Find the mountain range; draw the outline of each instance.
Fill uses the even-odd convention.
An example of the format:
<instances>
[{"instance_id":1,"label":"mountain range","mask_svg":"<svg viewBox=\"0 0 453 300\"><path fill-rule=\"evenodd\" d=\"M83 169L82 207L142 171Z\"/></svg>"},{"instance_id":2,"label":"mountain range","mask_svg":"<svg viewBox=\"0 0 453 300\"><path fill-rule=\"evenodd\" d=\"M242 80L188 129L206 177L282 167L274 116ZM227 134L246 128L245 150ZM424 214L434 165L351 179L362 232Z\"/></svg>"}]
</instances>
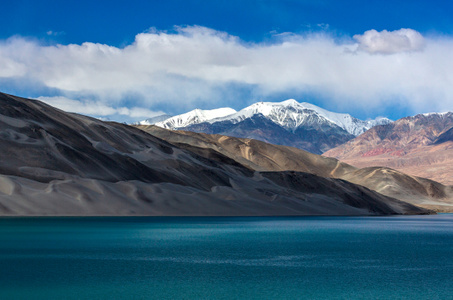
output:
<instances>
[{"instance_id":1,"label":"mountain range","mask_svg":"<svg viewBox=\"0 0 453 300\"><path fill-rule=\"evenodd\" d=\"M295 100L291 99L279 103L269 102L259 102L251 105L239 111L229 108L223 108L212 110L202 110L198 109L154 123L147 120L138 123L142 125L153 125L173 130L177 129L203 133L226 135L230 136L256 139L274 144L291 146L306 150L313 153L320 154L332 148L342 144L376 125L387 124L392 121L384 117L368 121L363 121L353 117L351 115L331 112L309 103L300 103Z\"/></svg>"},{"instance_id":2,"label":"mountain range","mask_svg":"<svg viewBox=\"0 0 453 300\"><path fill-rule=\"evenodd\" d=\"M453 185L453 112L435 113L421 114L400 119L390 124L374 127L363 134L346 143L324 153L323 155L337 158L358 167L383 166L393 168L406 173L431 179L447 185Z\"/></svg>"},{"instance_id":3,"label":"mountain range","mask_svg":"<svg viewBox=\"0 0 453 300\"><path fill-rule=\"evenodd\" d=\"M273 144L291 146L314 153L334 157L357 167L386 167L395 169L411 175L431 179L447 185L453 185L452 137L453 133L452 113L427 113L403 118L394 122L386 118L364 121L355 118L347 114L333 113L309 103L300 103L291 99L279 103L263 102L256 103L238 112L227 108L211 111L195 110L154 124L167 129L177 129L195 132L256 139ZM203 117L191 117L202 113ZM142 121L142 125L151 125ZM215 113L222 112L221 116Z\"/></svg>"},{"instance_id":4,"label":"mountain range","mask_svg":"<svg viewBox=\"0 0 453 300\"><path fill-rule=\"evenodd\" d=\"M359 185L340 179L319 176L313 173L294 171L258 171L211 148L180 147L132 126L111 122L105 122L81 115L64 112L38 101L0 93L0 148L2 155L0 162L0 214L7 215L192 215L204 216L213 215L248 215L377 215L400 214L426 214L430 211L384 195Z\"/></svg>"}]
</instances>

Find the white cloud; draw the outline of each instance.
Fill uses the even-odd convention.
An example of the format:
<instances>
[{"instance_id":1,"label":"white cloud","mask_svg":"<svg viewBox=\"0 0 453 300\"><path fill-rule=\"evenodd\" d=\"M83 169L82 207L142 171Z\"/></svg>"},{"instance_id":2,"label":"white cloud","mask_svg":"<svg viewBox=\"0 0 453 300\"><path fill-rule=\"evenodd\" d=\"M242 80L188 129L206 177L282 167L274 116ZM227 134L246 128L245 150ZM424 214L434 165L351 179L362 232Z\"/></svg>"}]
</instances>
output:
<instances>
[{"instance_id":1,"label":"white cloud","mask_svg":"<svg viewBox=\"0 0 453 300\"><path fill-rule=\"evenodd\" d=\"M306 36L294 34L280 36L273 41L255 44L242 41L237 37L207 28L194 26L176 28L176 32L171 33L154 30L137 35L133 43L123 48L87 42L82 44L43 46L36 42L16 37L0 43L0 77L34 80L45 86L61 90L63 95L96 95L97 102L78 102L82 109L77 112L85 113L89 110L95 110L98 115L105 115L125 106L124 114L138 116L140 109L134 110L122 100L125 95L133 92L140 96L141 101L131 105L151 108L163 102L176 108L169 113L181 112L203 103L210 103L214 106L227 105L225 92L230 93L230 86L235 84L253 90L254 94L262 97L287 91L318 93L330 99L346 110L360 108L372 110L395 105L395 99L399 99L398 105L416 110L453 110L453 39L448 37L439 38L425 37L410 28L391 32L368 31L354 37L357 43L350 40L339 42L328 34L314 34ZM361 51L347 51L357 49Z\"/></svg>"},{"instance_id":2,"label":"white cloud","mask_svg":"<svg viewBox=\"0 0 453 300\"><path fill-rule=\"evenodd\" d=\"M49 36L56 36L65 35L65 32L61 31L54 31L50 30L45 33Z\"/></svg>"},{"instance_id":3,"label":"white cloud","mask_svg":"<svg viewBox=\"0 0 453 300\"><path fill-rule=\"evenodd\" d=\"M358 41L358 49L373 54L392 54L402 52L421 51L425 45L425 41L422 35L417 31L410 29L403 29L391 31L384 30L380 32L374 30L368 30L362 35L354 35L354 39Z\"/></svg>"},{"instance_id":4,"label":"white cloud","mask_svg":"<svg viewBox=\"0 0 453 300\"><path fill-rule=\"evenodd\" d=\"M102 117L116 115L120 115L127 116L133 118L148 118L164 114L163 112L159 111L152 111L148 109L139 107L131 107L133 108L121 107L115 108L98 101L86 100L75 100L60 96L54 97L38 97L37 99L62 110L69 112Z\"/></svg>"}]
</instances>

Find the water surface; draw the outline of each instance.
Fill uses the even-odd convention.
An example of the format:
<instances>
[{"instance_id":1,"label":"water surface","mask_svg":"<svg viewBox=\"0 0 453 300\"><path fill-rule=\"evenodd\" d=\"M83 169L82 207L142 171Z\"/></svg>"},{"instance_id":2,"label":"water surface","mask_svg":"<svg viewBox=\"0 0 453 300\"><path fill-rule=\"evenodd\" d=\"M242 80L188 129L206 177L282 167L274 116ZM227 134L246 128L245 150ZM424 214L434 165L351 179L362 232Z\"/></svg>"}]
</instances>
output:
<instances>
[{"instance_id":1,"label":"water surface","mask_svg":"<svg viewBox=\"0 0 453 300\"><path fill-rule=\"evenodd\" d=\"M244 218L130 218L0 218L0 299L206 299L447 299L453 299L453 214L443 214L434 216L369 217L258 217Z\"/></svg>"}]
</instances>

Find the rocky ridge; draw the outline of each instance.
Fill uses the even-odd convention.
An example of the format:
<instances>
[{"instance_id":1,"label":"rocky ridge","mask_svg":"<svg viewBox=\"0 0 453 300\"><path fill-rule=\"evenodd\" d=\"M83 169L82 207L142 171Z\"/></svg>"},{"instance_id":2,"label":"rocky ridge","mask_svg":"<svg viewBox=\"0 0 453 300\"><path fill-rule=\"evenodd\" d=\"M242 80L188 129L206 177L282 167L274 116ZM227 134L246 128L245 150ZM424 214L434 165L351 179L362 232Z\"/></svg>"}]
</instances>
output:
<instances>
[{"instance_id":1,"label":"rocky ridge","mask_svg":"<svg viewBox=\"0 0 453 300\"><path fill-rule=\"evenodd\" d=\"M383 166L393 168L412 175L428 178L449 185L453 185L453 141L452 137L453 127L453 112L439 113L421 114L411 117L402 118L390 124L374 127L363 134L340 146L325 152L323 155L334 157L358 167Z\"/></svg>"}]
</instances>

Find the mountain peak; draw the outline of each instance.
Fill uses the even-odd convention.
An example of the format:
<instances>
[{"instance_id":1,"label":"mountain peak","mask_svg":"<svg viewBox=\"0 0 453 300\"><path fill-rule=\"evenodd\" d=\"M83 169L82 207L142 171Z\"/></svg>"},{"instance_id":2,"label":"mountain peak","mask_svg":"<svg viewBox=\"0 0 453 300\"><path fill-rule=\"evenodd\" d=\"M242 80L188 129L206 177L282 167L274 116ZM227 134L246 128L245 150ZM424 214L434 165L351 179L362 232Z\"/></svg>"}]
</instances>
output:
<instances>
[{"instance_id":1,"label":"mountain peak","mask_svg":"<svg viewBox=\"0 0 453 300\"><path fill-rule=\"evenodd\" d=\"M185 127L187 126L204 122L217 118L227 116L236 113L236 110L228 107L223 107L225 108L221 108L209 110L195 109L184 114L178 115L157 123L154 125L168 129L173 129Z\"/></svg>"},{"instance_id":2,"label":"mountain peak","mask_svg":"<svg viewBox=\"0 0 453 300\"><path fill-rule=\"evenodd\" d=\"M287 99L289 100L282 101L281 104L287 106L291 106L300 105L300 103L294 99Z\"/></svg>"}]
</instances>

